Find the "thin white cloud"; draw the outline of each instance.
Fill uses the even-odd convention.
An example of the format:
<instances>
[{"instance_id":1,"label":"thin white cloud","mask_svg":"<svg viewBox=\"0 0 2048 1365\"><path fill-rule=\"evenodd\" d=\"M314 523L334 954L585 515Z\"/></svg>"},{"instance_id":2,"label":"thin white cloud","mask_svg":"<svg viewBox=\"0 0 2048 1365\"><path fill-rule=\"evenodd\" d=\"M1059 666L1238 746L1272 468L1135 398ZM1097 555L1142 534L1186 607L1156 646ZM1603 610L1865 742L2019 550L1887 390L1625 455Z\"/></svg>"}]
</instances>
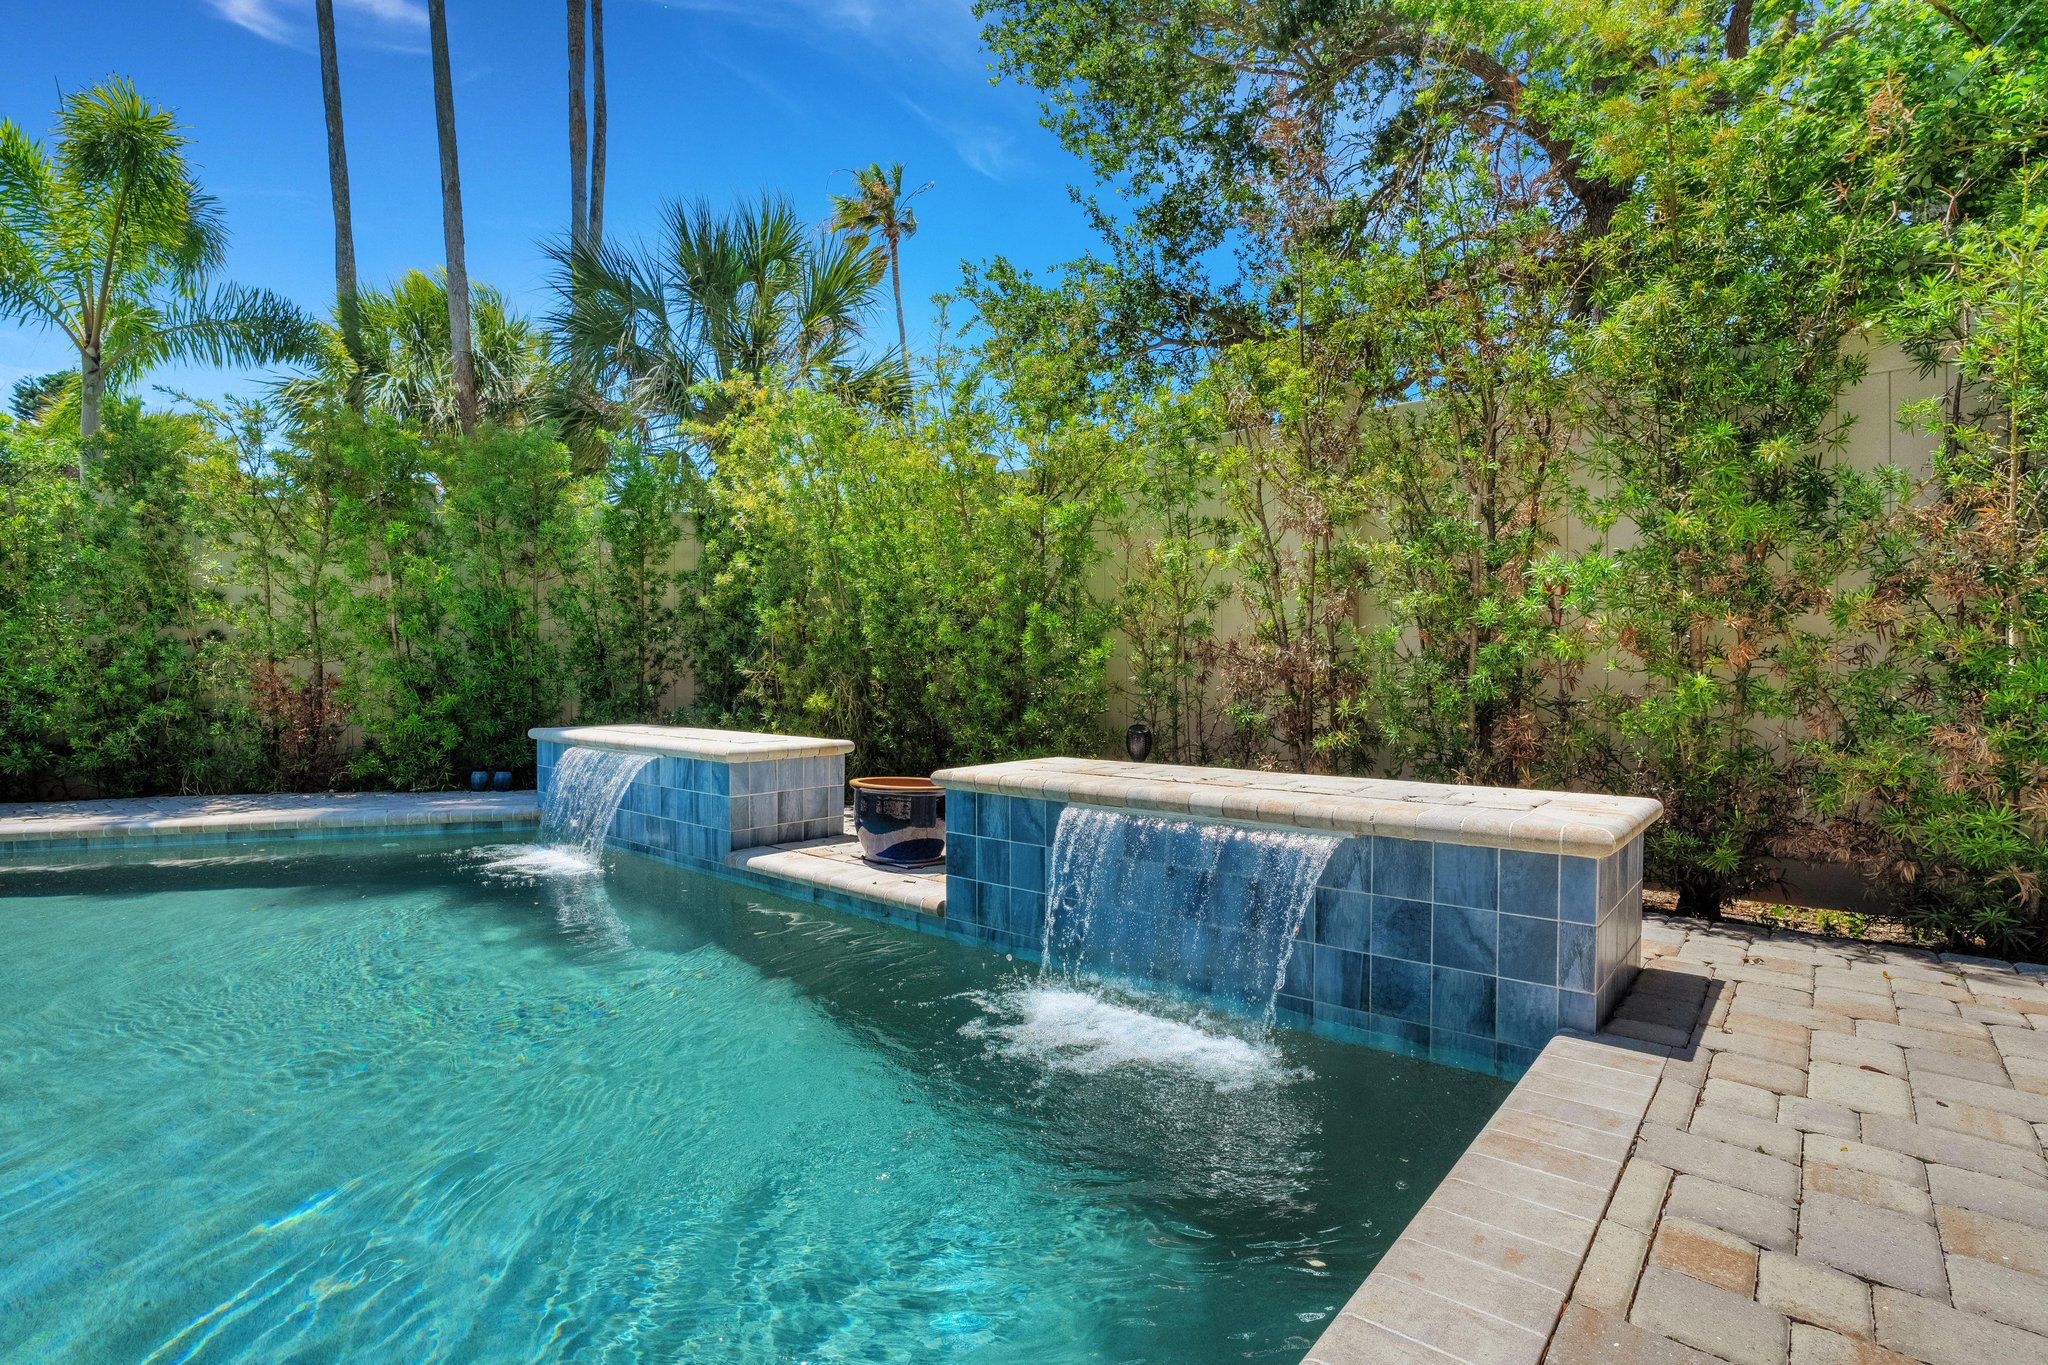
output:
<instances>
[{"instance_id":1,"label":"thin white cloud","mask_svg":"<svg viewBox=\"0 0 2048 1365\"><path fill-rule=\"evenodd\" d=\"M1001 128L974 120L953 119L937 116L906 97L902 102L925 123L947 140L956 155L972 170L992 180L1003 183L1017 169L1016 140L1013 134Z\"/></svg>"},{"instance_id":2,"label":"thin white cloud","mask_svg":"<svg viewBox=\"0 0 2048 1365\"><path fill-rule=\"evenodd\" d=\"M979 46L979 23L973 15L972 0L656 0L664 8L719 16L791 33L816 41L829 35L857 37L892 53L979 70L984 61Z\"/></svg>"},{"instance_id":3,"label":"thin white cloud","mask_svg":"<svg viewBox=\"0 0 2048 1365\"><path fill-rule=\"evenodd\" d=\"M298 0L206 0L207 5L221 18L269 42L292 47L306 47L311 39L306 6ZM336 0L338 22L345 16L361 19L372 34L388 39L413 40L426 25L426 12L418 0Z\"/></svg>"}]
</instances>

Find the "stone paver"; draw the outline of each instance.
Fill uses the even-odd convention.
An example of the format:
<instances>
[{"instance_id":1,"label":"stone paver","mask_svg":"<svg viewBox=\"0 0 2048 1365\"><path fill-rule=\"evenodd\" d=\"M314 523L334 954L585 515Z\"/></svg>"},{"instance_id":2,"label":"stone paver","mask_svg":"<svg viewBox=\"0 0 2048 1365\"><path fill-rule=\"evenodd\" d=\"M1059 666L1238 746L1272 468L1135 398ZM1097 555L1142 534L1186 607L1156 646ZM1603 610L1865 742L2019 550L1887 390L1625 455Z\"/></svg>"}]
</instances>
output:
<instances>
[{"instance_id":1,"label":"stone paver","mask_svg":"<svg viewBox=\"0 0 2048 1365\"><path fill-rule=\"evenodd\" d=\"M1644 984L1681 975L1697 999L1693 1044L1670 1046L1656 1093L1547 1355L1549 1362L1718 1360L1773 1365L2048 1365L2048 1013L2048 973L1885 946L1767 935L1732 926L1694 926L1646 915ZM1687 1027L1671 1010L1667 986L1654 1017L1675 1035Z\"/></svg>"}]
</instances>

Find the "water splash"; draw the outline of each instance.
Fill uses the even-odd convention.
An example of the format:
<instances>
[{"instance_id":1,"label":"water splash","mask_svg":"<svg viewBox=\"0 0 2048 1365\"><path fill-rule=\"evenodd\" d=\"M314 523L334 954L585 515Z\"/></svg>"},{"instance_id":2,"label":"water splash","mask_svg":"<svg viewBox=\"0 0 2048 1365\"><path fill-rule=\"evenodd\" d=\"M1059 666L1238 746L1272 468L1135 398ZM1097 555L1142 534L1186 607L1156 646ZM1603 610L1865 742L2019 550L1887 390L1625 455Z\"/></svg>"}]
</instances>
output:
<instances>
[{"instance_id":1,"label":"water splash","mask_svg":"<svg viewBox=\"0 0 2048 1365\"><path fill-rule=\"evenodd\" d=\"M1069 805L1060 816L1053 843L1042 957L1044 974L1117 979L1172 987L1233 1005L1270 1024L1298 934L1325 868L1342 839L1335 836L1158 817Z\"/></svg>"},{"instance_id":2,"label":"water splash","mask_svg":"<svg viewBox=\"0 0 2048 1365\"><path fill-rule=\"evenodd\" d=\"M1019 987L977 998L989 1017L970 1021L961 1030L965 1036L987 1040L992 1054L1071 1074L1097 1075L1122 1068L1143 1068L1176 1073L1210 1084L1219 1094L1294 1079L1271 1042L1239 1036L1200 1012L1182 1020L1156 1012L1158 1002L1125 1003L1102 991L1040 985Z\"/></svg>"},{"instance_id":3,"label":"water splash","mask_svg":"<svg viewBox=\"0 0 2048 1365\"><path fill-rule=\"evenodd\" d=\"M650 755L577 746L569 748L555 765L552 784L542 804L541 823L543 834L579 845L593 861L602 853L607 832L633 780L651 759Z\"/></svg>"}]
</instances>

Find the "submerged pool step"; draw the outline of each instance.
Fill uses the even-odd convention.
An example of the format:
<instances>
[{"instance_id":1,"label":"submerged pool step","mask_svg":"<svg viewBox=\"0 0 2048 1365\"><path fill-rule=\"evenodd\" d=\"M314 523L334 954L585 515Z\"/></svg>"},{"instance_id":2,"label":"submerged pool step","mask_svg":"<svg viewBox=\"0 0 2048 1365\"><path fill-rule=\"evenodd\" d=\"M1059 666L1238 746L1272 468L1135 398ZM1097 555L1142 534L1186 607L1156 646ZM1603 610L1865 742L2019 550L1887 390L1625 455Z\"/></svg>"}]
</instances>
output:
<instances>
[{"instance_id":1,"label":"submerged pool step","mask_svg":"<svg viewBox=\"0 0 2048 1365\"><path fill-rule=\"evenodd\" d=\"M873 867L862 860L857 838L844 836L740 849L724 859L728 867L807 887L816 887L942 917L946 902L946 877L943 865L914 871Z\"/></svg>"}]
</instances>

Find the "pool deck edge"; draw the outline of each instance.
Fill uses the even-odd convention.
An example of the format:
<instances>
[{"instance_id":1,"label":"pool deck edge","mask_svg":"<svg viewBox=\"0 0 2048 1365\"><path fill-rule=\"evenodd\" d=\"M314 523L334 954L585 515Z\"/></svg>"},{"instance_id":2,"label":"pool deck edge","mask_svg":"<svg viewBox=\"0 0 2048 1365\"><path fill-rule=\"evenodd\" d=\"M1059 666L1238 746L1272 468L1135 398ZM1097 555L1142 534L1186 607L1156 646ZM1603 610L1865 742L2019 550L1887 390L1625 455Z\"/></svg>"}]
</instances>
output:
<instances>
[{"instance_id":1,"label":"pool deck edge","mask_svg":"<svg viewBox=\"0 0 2048 1365\"><path fill-rule=\"evenodd\" d=\"M0 804L0 855L129 847L159 847L245 836L281 838L362 837L529 830L539 826L537 794L526 792L330 793L137 798Z\"/></svg>"},{"instance_id":2,"label":"pool deck edge","mask_svg":"<svg viewBox=\"0 0 2048 1365\"><path fill-rule=\"evenodd\" d=\"M1537 1365L1546 1352L1659 1084L1667 1049L1614 1035L1562 1033L1553 1038L1304 1358L1304 1365L1394 1365L1407 1362L1484 1362L1488 1365Z\"/></svg>"}]
</instances>

